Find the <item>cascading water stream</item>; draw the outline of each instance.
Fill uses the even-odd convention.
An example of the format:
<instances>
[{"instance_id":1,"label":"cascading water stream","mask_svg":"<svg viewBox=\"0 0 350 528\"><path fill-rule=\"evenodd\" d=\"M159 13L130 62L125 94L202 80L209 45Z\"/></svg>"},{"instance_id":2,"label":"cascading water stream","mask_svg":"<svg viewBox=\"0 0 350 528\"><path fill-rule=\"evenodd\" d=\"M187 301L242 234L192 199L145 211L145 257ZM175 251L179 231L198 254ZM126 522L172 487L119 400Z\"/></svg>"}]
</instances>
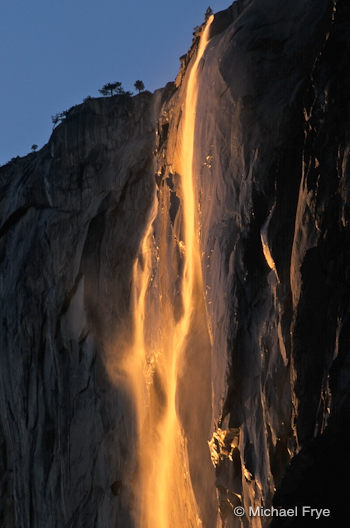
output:
<instances>
[{"instance_id":1,"label":"cascading water stream","mask_svg":"<svg viewBox=\"0 0 350 528\"><path fill-rule=\"evenodd\" d=\"M182 416L179 407L180 379L192 381L188 373L186 379L186 360L189 348L193 357L193 335L198 343L199 353L203 359L210 357L210 342L206 319L202 278L197 207L193 170L196 111L198 91L198 66L207 46L212 16L203 30L194 62L188 70L185 97L177 158L177 171L180 176L181 212L177 221L177 240L181 240L182 266L180 293L181 314L175 315L174 293L167 291L167 281L161 278L168 273L162 260L162 254L166 253L166 248L156 248L154 226L160 215L158 199L155 195L142 241L139 256L134 265L132 278L133 312L133 331L132 342L126 353L122 368L135 409L137 424L137 510L135 514L137 528L189 528L203 526L202 509L198 503L199 489L206 489L202 481L208 480L201 467L206 467L202 453L208 451L206 430L201 440L202 446L196 453L197 433L193 419ZM200 393L206 394L206 389L197 388L193 380L193 405L201 398ZM160 244L168 244L167 237L161 237ZM203 414L200 406L193 412L199 415ZM201 404L203 409L211 404L203 400ZM188 434L185 425L190 422ZM192 387L186 387L189 395Z\"/></svg>"}]
</instances>

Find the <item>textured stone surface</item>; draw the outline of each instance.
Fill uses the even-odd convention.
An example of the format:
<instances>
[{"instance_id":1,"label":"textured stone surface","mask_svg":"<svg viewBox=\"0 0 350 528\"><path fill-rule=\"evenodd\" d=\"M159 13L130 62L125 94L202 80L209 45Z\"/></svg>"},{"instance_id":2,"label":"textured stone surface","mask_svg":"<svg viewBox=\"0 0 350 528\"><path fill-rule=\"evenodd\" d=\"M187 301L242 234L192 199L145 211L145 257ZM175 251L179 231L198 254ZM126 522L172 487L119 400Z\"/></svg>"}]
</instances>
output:
<instances>
[{"instance_id":1,"label":"textured stone surface","mask_svg":"<svg viewBox=\"0 0 350 528\"><path fill-rule=\"evenodd\" d=\"M127 489L128 481L124 482L126 445L128 441L128 407L120 393L106 380L102 358L110 332L115 330L122 313L127 310L131 270L149 203L150 188L154 185L153 166L155 103L160 96L145 93L130 100L121 98L90 101L72 111L64 123L55 130L47 146L38 153L6 166L1 175L1 325L1 429L5 442L1 444L7 472L3 474L3 492L8 502L3 503L3 519L10 518L14 507L17 527L38 526L107 526L117 516L121 526L127 526L130 512Z\"/></svg>"},{"instance_id":2,"label":"textured stone surface","mask_svg":"<svg viewBox=\"0 0 350 528\"><path fill-rule=\"evenodd\" d=\"M273 499L277 505L310 504L339 510L345 494L338 490L341 464L349 471L349 458L345 455L346 419L349 415L349 167L349 7L344 0L289 0L279 4L271 0L239 0L215 18L211 30L212 37L201 64L195 152L196 182L201 229L202 260L207 310L213 344L210 377L213 390L211 431L216 462L216 485L223 528L242 526L232 515L233 505L270 505ZM131 99L118 97L90 100L72 110L42 150L0 168L0 270L1 276L0 435L0 524L7 527L132 527L133 500L133 455L134 434L130 405L122 389L108 379L103 364L118 362L118 350L113 345L129 312L131 272L155 189L170 231L177 214L181 214L181 195L176 174L176 143L188 71L199 40L195 35L192 48L184 59L175 84L153 94L144 93ZM269 521L241 519L244 526L260 527ZM272 526L302 526L300 518L293 525L276 518ZM170 259L169 276L175 283L177 266Z\"/></svg>"}]
</instances>

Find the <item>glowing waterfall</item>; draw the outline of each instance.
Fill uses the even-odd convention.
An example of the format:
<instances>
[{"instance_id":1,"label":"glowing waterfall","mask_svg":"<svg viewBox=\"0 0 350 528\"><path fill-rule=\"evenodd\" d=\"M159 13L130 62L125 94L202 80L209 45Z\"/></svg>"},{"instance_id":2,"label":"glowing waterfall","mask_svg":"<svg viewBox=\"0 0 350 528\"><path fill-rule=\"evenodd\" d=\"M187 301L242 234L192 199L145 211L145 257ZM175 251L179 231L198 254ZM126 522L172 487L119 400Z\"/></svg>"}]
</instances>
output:
<instances>
[{"instance_id":1,"label":"glowing waterfall","mask_svg":"<svg viewBox=\"0 0 350 528\"><path fill-rule=\"evenodd\" d=\"M137 420L138 452L137 487L135 495L137 499L136 524L138 528L191 528L203 526L191 479L187 442L179 417L177 402L178 381L184 359L184 351L188 345L188 339L198 313L205 314L193 169L195 123L198 87L197 83L198 65L206 49L212 17L211 16L203 31L196 56L188 72L182 122L179 132L178 171L180 175L183 267L181 287L181 315L175 319L171 295L162 294L160 289L157 294L156 308L152 307L151 291L156 268L161 266L162 247L157 253L154 235L154 223L159 213L157 196L155 196L140 249L140 254L134 265L132 293L133 297L133 331L132 344L128 348L122 368L135 408ZM206 324L203 314L200 319L203 329Z\"/></svg>"}]
</instances>

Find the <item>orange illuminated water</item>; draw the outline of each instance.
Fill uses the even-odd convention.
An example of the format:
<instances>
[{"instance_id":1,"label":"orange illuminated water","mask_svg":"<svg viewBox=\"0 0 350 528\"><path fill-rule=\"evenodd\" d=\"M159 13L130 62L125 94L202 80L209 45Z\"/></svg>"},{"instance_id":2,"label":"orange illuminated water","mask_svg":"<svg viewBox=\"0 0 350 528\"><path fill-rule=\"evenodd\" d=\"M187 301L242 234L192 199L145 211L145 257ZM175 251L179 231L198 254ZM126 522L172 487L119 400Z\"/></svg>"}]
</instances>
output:
<instances>
[{"instance_id":1,"label":"orange illuminated water","mask_svg":"<svg viewBox=\"0 0 350 528\"><path fill-rule=\"evenodd\" d=\"M195 420L205 419L201 410L211 405L204 399L211 396L200 384L205 382L205 376L194 374L200 370L201 357L195 358L199 366L193 369L193 382L186 365L186 358L198 352L204 358L209 356L210 341L206 323L198 233L197 206L193 172L195 123L198 88L198 66L207 46L211 17L202 34L196 56L186 75L186 89L180 134L176 169L180 176L181 196L181 226L177 235L183 261L180 286L180 315L174 316L174 295L167 291L167 280L161 278L168 273L162 260L166 250L161 244L167 244L166 236L160 237L160 247L156 247L154 225L160 215L158 199L155 195L137 260L133 269L133 336L122 367L135 409L137 422L137 460L135 521L138 528L192 528L202 526L201 509L198 504L198 496L205 487L206 475L201 473L201 466L206 467L206 455L204 451L207 447L206 430L202 435L203 448L194 449L197 442ZM149 292L153 287L157 293L156 308ZM193 401L179 405L180 398L190 400L193 389ZM194 334L197 345L191 345ZM190 432L184 431L187 423ZM158 290L154 284L158 280ZM179 407L184 409L181 414Z\"/></svg>"}]
</instances>

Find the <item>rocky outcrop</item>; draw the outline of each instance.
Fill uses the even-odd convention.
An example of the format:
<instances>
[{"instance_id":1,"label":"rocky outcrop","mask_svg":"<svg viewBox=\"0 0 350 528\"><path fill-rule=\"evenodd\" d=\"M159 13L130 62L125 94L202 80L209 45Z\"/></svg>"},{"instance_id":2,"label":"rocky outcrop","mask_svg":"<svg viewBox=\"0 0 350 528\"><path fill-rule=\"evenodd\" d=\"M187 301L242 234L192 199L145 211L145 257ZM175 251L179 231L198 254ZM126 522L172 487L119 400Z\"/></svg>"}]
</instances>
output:
<instances>
[{"instance_id":1,"label":"rocky outcrop","mask_svg":"<svg viewBox=\"0 0 350 528\"><path fill-rule=\"evenodd\" d=\"M154 185L153 157L156 117L161 96L144 93L132 99L119 97L89 101L71 112L64 123L54 131L48 145L36 155L31 155L1 170L1 196L1 325L1 429L5 442L4 453L3 494L8 495L0 525L10 527L49 526L105 526L117 517L120 526L129 526L130 507L124 497L125 452L128 441L128 408L122 397L106 379L102 358L108 329L115 329L128 304L131 268L137 249L149 203L150 188ZM7 520L14 509L14 525Z\"/></svg>"},{"instance_id":2,"label":"rocky outcrop","mask_svg":"<svg viewBox=\"0 0 350 528\"><path fill-rule=\"evenodd\" d=\"M335 483L350 469L346 446L346 418L349 413L349 169L349 7L344 0L293 0L277 4L268 0L240 0L214 17L210 41L200 66L195 149L195 170L206 308L212 343L210 382L213 391L211 437L203 438L203 446L209 442L216 475L216 488L220 523L225 528L268 526L269 518L234 517L233 507L307 505L331 508L333 519L341 514L345 496ZM201 34L197 34L175 83L153 94L89 100L71 110L42 150L0 168L1 363L0 368L0 524L7 527L133 527L135 461L133 455L135 444L131 404L122 386L112 382L104 366L119 362L117 339L129 318L132 271L155 191L169 232L181 211L181 192L177 175L177 134L186 92L186 81ZM181 277L181 254L173 252L168 274L176 283ZM272 526L300 526L313 520L274 518ZM198 502L205 508L203 496Z\"/></svg>"}]
</instances>

